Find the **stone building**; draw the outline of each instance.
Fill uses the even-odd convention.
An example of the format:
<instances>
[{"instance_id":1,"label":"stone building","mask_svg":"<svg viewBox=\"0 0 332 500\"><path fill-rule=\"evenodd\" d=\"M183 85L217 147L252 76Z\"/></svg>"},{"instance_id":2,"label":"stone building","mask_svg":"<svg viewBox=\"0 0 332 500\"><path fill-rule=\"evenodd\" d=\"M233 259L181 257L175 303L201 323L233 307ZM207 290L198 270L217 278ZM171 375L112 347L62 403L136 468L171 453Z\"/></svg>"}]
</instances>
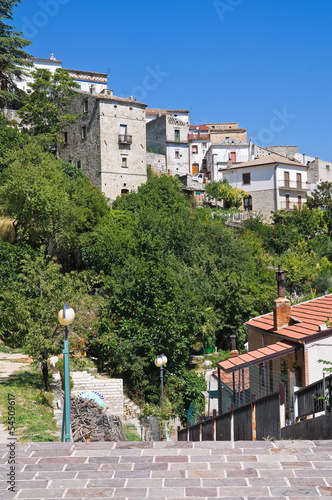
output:
<instances>
[{"instance_id":1,"label":"stone building","mask_svg":"<svg viewBox=\"0 0 332 500\"><path fill-rule=\"evenodd\" d=\"M174 176L179 176L190 173L189 160L188 140L189 122L189 113L187 122L174 115L174 113L165 111L146 123L146 129L147 147L154 152L165 155L166 159L166 165L167 173Z\"/></svg>"},{"instance_id":2,"label":"stone building","mask_svg":"<svg viewBox=\"0 0 332 500\"><path fill-rule=\"evenodd\" d=\"M221 142L232 137L247 142L247 130L238 126L240 125L236 122L232 122L230 123L206 123L205 125L209 128L210 134L211 143L216 143Z\"/></svg>"},{"instance_id":3,"label":"stone building","mask_svg":"<svg viewBox=\"0 0 332 500\"><path fill-rule=\"evenodd\" d=\"M136 189L147 180L146 165L146 134L145 111L146 105L131 98L121 98L113 95L113 90L106 89L99 93L77 91L77 96L72 103L71 112L81 115L78 121L65 127L64 132L64 143L60 148L60 156L84 171L93 184L99 188L112 203L117 197Z\"/></svg>"}]
</instances>

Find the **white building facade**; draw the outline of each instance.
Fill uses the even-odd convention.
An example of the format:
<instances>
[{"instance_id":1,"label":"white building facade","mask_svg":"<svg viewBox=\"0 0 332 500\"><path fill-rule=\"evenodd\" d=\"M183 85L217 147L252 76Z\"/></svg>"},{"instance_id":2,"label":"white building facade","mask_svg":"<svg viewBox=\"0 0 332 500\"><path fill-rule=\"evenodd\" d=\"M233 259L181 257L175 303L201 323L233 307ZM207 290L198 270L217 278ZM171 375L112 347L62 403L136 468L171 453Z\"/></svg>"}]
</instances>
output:
<instances>
[{"instance_id":1,"label":"white building facade","mask_svg":"<svg viewBox=\"0 0 332 500\"><path fill-rule=\"evenodd\" d=\"M35 57L32 59L33 67L26 70L30 73L37 69L44 69L50 71L53 75L57 69L62 68L66 70L79 86L79 89L85 91L89 91L93 90L95 92L100 93L105 89L107 89L108 83L108 74L63 68L63 63L61 60L57 60L51 52L50 59L39 58ZM22 81L17 82L17 87L26 92L29 88L29 83L32 83L33 79L29 73Z\"/></svg>"},{"instance_id":2,"label":"white building facade","mask_svg":"<svg viewBox=\"0 0 332 500\"><path fill-rule=\"evenodd\" d=\"M306 196L311 187L308 181L308 167L300 163L272 153L271 155L224 169L221 171L222 179L227 179L231 186L244 190L248 194L248 198L244 202L245 208L252 210L261 214L265 220L269 220L272 212L283 209L288 210L292 210L294 205L301 209L306 201Z\"/></svg>"}]
</instances>

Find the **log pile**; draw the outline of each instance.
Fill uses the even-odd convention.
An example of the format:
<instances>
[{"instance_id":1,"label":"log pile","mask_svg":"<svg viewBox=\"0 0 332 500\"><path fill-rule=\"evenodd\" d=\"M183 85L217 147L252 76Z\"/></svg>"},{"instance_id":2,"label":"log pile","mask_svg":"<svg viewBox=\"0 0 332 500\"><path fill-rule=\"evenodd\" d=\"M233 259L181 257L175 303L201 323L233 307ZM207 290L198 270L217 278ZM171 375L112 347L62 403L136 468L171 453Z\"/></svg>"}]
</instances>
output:
<instances>
[{"instance_id":1,"label":"log pile","mask_svg":"<svg viewBox=\"0 0 332 500\"><path fill-rule=\"evenodd\" d=\"M71 418L72 438L74 442L110 441L125 441L126 439L123 432L121 421L117 417L109 415L107 411L98 406L94 401L81 398L75 396L71 396Z\"/></svg>"}]
</instances>

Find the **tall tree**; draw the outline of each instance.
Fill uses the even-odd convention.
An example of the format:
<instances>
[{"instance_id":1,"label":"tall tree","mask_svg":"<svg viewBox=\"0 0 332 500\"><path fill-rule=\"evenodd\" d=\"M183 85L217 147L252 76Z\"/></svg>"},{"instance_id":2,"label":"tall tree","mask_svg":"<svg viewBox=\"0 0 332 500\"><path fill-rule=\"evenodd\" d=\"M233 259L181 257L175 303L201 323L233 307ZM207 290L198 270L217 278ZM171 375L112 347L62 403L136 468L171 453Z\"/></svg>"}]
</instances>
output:
<instances>
[{"instance_id":1,"label":"tall tree","mask_svg":"<svg viewBox=\"0 0 332 500\"><path fill-rule=\"evenodd\" d=\"M50 147L55 149L56 157L59 158L58 149L58 144L61 140L61 133L64 125L70 123L74 123L80 115L70 113L69 108L71 103L75 96L74 89L78 88L78 84L70 77L68 72L61 68L57 68L54 74L45 69L38 69L32 72L33 80L29 85L29 89L25 99L24 105L18 112L22 119L22 125L28 125L31 135L42 135L46 140Z\"/></svg>"},{"instance_id":2,"label":"tall tree","mask_svg":"<svg viewBox=\"0 0 332 500\"><path fill-rule=\"evenodd\" d=\"M76 313L75 322L71 328L70 340L85 338L86 332L91 331L96 320L96 308L100 298L89 293L98 282L94 278L90 279L84 274L71 273L63 274L60 266L53 259L45 258L41 255L34 257L27 255L21 262L21 271L9 289L0 290L1 321L0 328L0 336L10 344L15 345L24 345L31 357L41 363L46 391L50 390L47 361L50 356L60 354L63 345L64 335L63 327L58 322L58 312L67 301Z\"/></svg>"},{"instance_id":3,"label":"tall tree","mask_svg":"<svg viewBox=\"0 0 332 500\"><path fill-rule=\"evenodd\" d=\"M24 50L31 42L23 38L23 33L18 31L14 31L14 27L5 22L13 19L13 9L22 0L2 0L0 3L0 106L3 107L5 103L20 100L20 93L17 87L17 83L24 78L26 73L25 69L31 66L31 56Z\"/></svg>"}]
</instances>

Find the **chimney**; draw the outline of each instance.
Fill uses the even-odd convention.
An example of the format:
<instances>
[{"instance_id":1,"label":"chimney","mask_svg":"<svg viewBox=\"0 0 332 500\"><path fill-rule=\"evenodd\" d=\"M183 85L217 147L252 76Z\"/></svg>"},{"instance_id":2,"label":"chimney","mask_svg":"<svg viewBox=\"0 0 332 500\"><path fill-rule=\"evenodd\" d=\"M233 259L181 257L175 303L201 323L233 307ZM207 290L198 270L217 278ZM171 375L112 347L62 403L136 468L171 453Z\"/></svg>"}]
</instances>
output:
<instances>
[{"instance_id":1,"label":"chimney","mask_svg":"<svg viewBox=\"0 0 332 500\"><path fill-rule=\"evenodd\" d=\"M231 345L232 351L231 349L230 356L233 357L238 356L239 353L237 349L236 348L236 336L234 333L230 335L231 341Z\"/></svg>"},{"instance_id":2,"label":"chimney","mask_svg":"<svg viewBox=\"0 0 332 500\"><path fill-rule=\"evenodd\" d=\"M288 326L290 322L291 318L291 306L289 300L285 298L285 288L284 279L285 277L280 264L276 273L276 278L278 285L278 298L274 302L273 307L274 325L274 329L278 330Z\"/></svg>"}]
</instances>

